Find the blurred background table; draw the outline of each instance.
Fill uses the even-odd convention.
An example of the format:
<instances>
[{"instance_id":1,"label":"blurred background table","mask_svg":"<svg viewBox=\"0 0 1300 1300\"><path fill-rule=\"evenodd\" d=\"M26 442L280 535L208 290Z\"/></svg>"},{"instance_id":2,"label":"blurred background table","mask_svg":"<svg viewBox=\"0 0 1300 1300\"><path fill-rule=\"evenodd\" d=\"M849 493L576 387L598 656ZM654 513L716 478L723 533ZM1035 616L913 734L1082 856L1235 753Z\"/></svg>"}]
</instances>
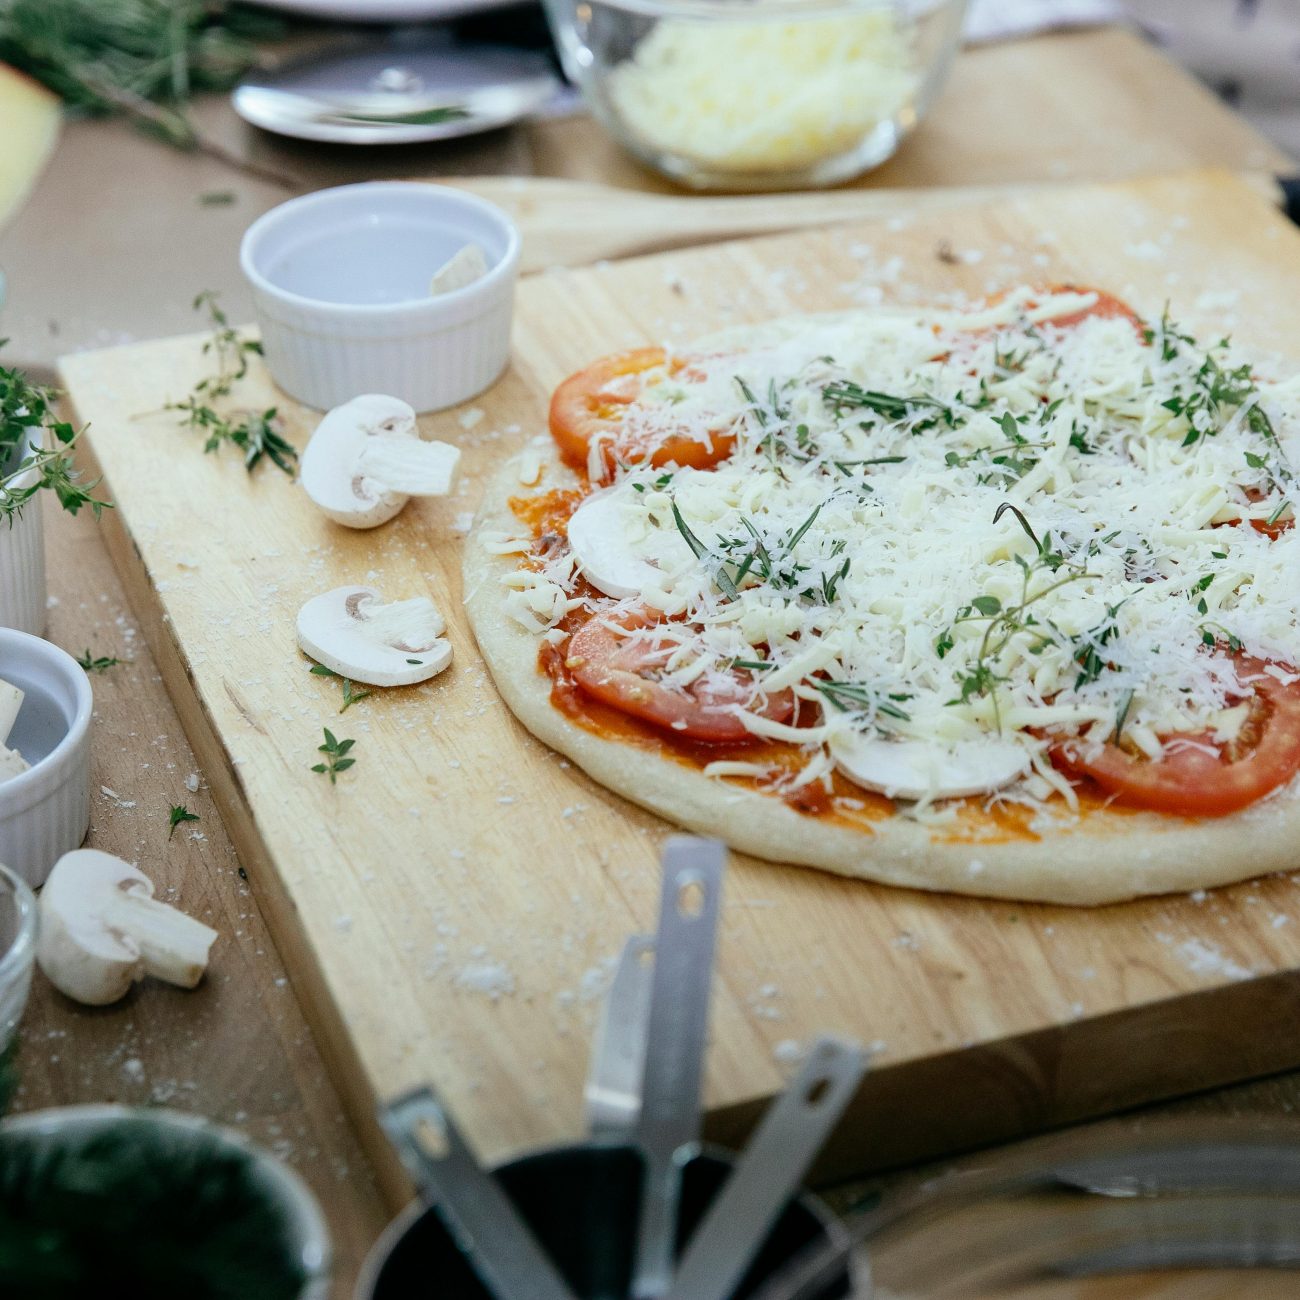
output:
<instances>
[{"instance_id":1,"label":"blurred background table","mask_svg":"<svg viewBox=\"0 0 1300 1300\"><path fill-rule=\"evenodd\" d=\"M71 519L47 510L51 604L49 636L65 648L129 661L94 678L97 704L92 845L141 861L166 897L216 925L222 935L206 985L190 995L150 983L109 1010L74 1007L38 978L21 1037L19 1108L108 1100L170 1104L237 1125L297 1166L322 1200L338 1248L338 1296L348 1295L360 1259L387 1216L257 909L91 518ZM189 303L200 289L217 289L235 320L251 315L237 265L238 238L254 216L295 192L372 177L481 174L568 177L656 192L670 188L626 159L586 117L535 123L442 146L379 149L329 148L270 138L243 125L221 98L197 107L204 131L261 173L257 177L207 156L176 153L119 122L68 123L55 156L19 218L0 238L0 260L11 284L0 331L11 338L8 359L49 371L60 353L194 329ZM1198 165L1284 173L1296 164L1136 35L1112 29L1041 37L965 51L933 115L892 161L860 182L869 187L952 186L1115 178ZM1179 1106L1250 1118L1291 1112L1300 1096L1300 1078L1289 1077L1215 1093ZM1182 1284L1157 1278L1148 1285L1074 1284L1054 1296L1175 1296ZM1196 1297L1278 1295L1277 1278L1223 1277L1197 1286ZM184 803L201 818L168 837L168 809Z\"/></svg>"},{"instance_id":2,"label":"blurred background table","mask_svg":"<svg viewBox=\"0 0 1300 1300\"><path fill-rule=\"evenodd\" d=\"M9 360L48 368L65 352L194 330L190 301L203 288L219 291L233 320L251 319L251 305L238 269L238 240L253 218L296 192L373 178L499 175L566 177L647 191L672 192L670 184L628 159L587 116L534 122L495 133L427 146L324 146L272 136L244 125L221 96L198 103L195 114L204 133L260 173L255 177L212 158L169 150L124 122L71 121L30 202L0 238L0 264L9 280L8 302L0 314ZM1062 33L965 49L931 114L895 158L856 183L860 188L937 187L1114 179L1204 165L1263 172L1288 170L1293 162L1135 33L1116 28Z\"/></svg>"}]
</instances>

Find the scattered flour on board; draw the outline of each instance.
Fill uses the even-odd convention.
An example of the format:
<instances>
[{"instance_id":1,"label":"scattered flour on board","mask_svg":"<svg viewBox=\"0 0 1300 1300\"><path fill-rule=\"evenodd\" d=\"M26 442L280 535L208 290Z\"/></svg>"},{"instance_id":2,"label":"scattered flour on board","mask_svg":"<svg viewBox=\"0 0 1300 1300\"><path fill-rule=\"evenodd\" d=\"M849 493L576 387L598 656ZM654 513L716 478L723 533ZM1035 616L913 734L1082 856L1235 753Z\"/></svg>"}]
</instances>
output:
<instances>
[{"instance_id":1,"label":"scattered flour on board","mask_svg":"<svg viewBox=\"0 0 1300 1300\"><path fill-rule=\"evenodd\" d=\"M515 988L515 979L509 969L499 963L489 962L468 963L455 975L454 983L457 987L483 994L495 1001L504 995L514 994Z\"/></svg>"},{"instance_id":2,"label":"scattered flour on board","mask_svg":"<svg viewBox=\"0 0 1300 1300\"><path fill-rule=\"evenodd\" d=\"M1223 954L1216 946L1197 938L1193 938L1184 941L1178 945L1177 950L1191 972L1201 974L1218 974L1234 979L1242 980L1251 978L1251 971Z\"/></svg>"}]
</instances>

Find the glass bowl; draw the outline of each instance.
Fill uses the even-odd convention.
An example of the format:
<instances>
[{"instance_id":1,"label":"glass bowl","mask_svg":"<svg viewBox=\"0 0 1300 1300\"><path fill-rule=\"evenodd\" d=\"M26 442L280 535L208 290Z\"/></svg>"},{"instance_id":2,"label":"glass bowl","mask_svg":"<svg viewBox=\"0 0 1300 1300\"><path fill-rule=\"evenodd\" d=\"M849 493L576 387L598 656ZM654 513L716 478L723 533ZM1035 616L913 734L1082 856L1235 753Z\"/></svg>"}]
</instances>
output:
<instances>
[{"instance_id":1,"label":"glass bowl","mask_svg":"<svg viewBox=\"0 0 1300 1300\"><path fill-rule=\"evenodd\" d=\"M579 86L594 115L625 149L672 180L695 189L764 190L826 186L849 179L884 161L925 114L946 76L959 41L966 0L544 0L566 75Z\"/></svg>"},{"instance_id":2,"label":"glass bowl","mask_svg":"<svg viewBox=\"0 0 1300 1300\"><path fill-rule=\"evenodd\" d=\"M27 883L6 867L0 865L0 1056L7 1050L14 1037L30 993L34 957L37 920L36 898Z\"/></svg>"}]
</instances>

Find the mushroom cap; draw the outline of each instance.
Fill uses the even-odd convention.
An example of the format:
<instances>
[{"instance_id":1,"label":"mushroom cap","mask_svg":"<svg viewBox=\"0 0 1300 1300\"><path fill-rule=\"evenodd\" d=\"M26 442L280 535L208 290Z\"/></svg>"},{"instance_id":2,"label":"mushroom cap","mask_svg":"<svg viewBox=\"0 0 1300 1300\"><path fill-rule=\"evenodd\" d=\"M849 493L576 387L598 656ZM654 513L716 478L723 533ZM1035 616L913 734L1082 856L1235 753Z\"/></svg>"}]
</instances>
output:
<instances>
[{"instance_id":1,"label":"mushroom cap","mask_svg":"<svg viewBox=\"0 0 1300 1300\"><path fill-rule=\"evenodd\" d=\"M329 411L315 430L301 458L299 475L301 484L315 505L332 520L349 527L365 529L375 527L394 517L408 501L409 494L388 490L366 478L358 468L368 438L378 436L419 438L414 408L397 398L380 394L365 394Z\"/></svg>"},{"instance_id":2,"label":"mushroom cap","mask_svg":"<svg viewBox=\"0 0 1300 1300\"><path fill-rule=\"evenodd\" d=\"M37 962L55 987L74 1000L90 1005L106 1005L118 1001L145 972L140 947L133 937L105 923L103 914L115 891L136 892L151 898L154 885L142 872L112 855L90 848L67 853L57 862L40 893Z\"/></svg>"},{"instance_id":3,"label":"mushroom cap","mask_svg":"<svg viewBox=\"0 0 1300 1300\"><path fill-rule=\"evenodd\" d=\"M450 644L440 637L445 625L430 601L423 599L385 604L378 590L363 586L342 586L309 600L299 611L297 622L298 643L305 653L333 671L356 682L382 687L408 685L427 680L448 666L453 655Z\"/></svg>"}]
</instances>

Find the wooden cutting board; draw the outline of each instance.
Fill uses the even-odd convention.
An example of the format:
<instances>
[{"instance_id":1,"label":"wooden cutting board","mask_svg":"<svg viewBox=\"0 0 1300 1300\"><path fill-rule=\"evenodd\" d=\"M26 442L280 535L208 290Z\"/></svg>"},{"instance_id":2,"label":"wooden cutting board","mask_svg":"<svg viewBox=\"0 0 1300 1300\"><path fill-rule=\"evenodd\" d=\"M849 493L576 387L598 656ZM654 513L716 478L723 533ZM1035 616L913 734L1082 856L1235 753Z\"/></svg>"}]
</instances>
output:
<instances>
[{"instance_id":1,"label":"wooden cutting board","mask_svg":"<svg viewBox=\"0 0 1300 1300\"><path fill-rule=\"evenodd\" d=\"M976 296L1017 282L1076 280L1104 285L1156 314L1168 299L1184 322L1300 358L1300 238L1264 199L1225 175L1200 175L1042 194L998 206L776 237L534 277L520 284L512 369L474 404L421 421L426 432L464 447L464 481L453 499L416 504L376 533L352 533L322 520L290 481L268 466L249 478L235 455L210 456L159 407L185 394L207 367L196 336L65 358L63 377L118 509L105 517L106 537L323 1048L396 1198L405 1188L371 1122L375 1101L432 1078L486 1159L580 1133L580 1088L598 999L625 934L652 926L663 823L608 794L522 731L496 697L460 608L460 538L487 472L544 423L548 392L563 375L608 350L798 311ZM727 886L708 1075L711 1132L735 1137L781 1081L800 1042L825 1029L876 1045L876 1065L831 1150L825 1173L886 1166L1300 1063L1300 1041L1288 1031L1300 1009L1300 873L1218 891L1085 911L901 892L736 856ZM429 593L448 616L456 660L449 672L420 687L376 693L340 716L338 684L311 675L293 640L296 609L320 590L366 580L393 597ZM301 447L317 417L281 397L258 365L238 396L249 405L279 404L290 437ZM333 787L311 770L324 726L355 740L356 765Z\"/></svg>"}]
</instances>

